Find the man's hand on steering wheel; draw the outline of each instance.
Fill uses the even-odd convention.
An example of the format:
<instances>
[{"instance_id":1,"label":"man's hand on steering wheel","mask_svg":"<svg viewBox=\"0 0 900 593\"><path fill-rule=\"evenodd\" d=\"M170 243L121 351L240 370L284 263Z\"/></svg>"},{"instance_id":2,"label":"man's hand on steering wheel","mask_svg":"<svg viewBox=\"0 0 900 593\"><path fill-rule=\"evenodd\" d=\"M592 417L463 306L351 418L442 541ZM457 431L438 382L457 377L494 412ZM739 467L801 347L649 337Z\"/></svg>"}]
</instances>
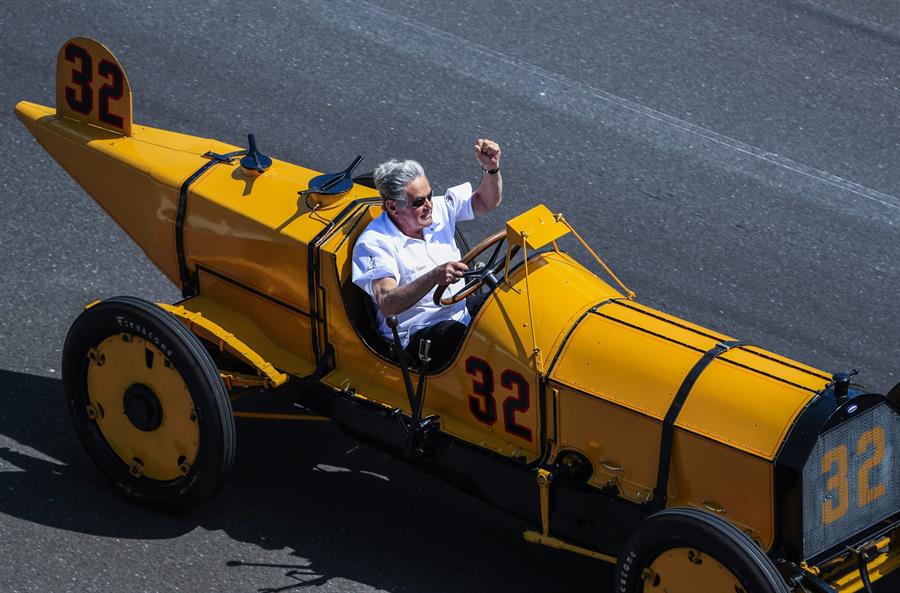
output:
<instances>
[{"instance_id":1,"label":"man's hand on steering wheel","mask_svg":"<svg viewBox=\"0 0 900 593\"><path fill-rule=\"evenodd\" d=\"M464 255L460 262L448 262L445 266L449 264L457 264L463 267L463 272L457 277L465 277L469 281L457 293L447 298L441 298L448 285L439 283L433 294L433 304L448 306L464 299L471 294L490 278L490 285L492 289L496 279L492 275L498 271L504 260L497 258L500 253L500 244L506 237L506 230L504 229L486 238ZM491 246L496 246L495 250L485 266L468 271L468 264Z\"/></svg>"},{"instance_id":2,"label":"man's hand on steering wheel","mask_svg":"<svg viewBox=\"0 0 900 593\"><path fill-rule=\"evenodd\" d=\"M464 277L465 273L468 269L467 265L459 261L450 261L436 267L432 272L436 284L440 286L447 286L454 283Z\"/></svg>"}]
</instances>

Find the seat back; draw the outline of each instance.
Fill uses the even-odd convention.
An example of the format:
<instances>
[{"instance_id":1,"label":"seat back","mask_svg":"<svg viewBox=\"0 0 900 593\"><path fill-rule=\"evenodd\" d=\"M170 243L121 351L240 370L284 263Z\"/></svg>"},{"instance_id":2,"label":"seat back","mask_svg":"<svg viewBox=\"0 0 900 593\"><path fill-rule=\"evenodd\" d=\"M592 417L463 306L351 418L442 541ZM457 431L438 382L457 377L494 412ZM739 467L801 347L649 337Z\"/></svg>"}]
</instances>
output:
<instances>
[{"instance_id":1,"label":"seat back","mask_svg":"<svg viewBox=\"0 0 900 593\"><path fill-rule=\"evenodd\" d=\"M341 280L341 296L345 310L352 326L364 343L370 347L377 353L392 362L396 362L393 352L392 344L382 336L378 330L379 325L377 319L375 303L369 295L352 281L352 258L348 256L344 261L343 268L337 271ZM381 211L380 204L372 204L355 222L352 228L348 232L348 236L345 244L350 254L357 239L366 227Z\"/></svg>"}]
</instances>

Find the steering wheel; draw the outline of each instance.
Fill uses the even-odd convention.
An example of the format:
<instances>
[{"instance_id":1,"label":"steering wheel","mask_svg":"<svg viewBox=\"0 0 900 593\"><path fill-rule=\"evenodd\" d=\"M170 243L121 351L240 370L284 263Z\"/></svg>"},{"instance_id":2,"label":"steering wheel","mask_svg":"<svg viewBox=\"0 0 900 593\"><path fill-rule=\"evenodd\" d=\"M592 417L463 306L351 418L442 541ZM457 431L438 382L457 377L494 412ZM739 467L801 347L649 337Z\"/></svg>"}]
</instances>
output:
<instances>
[{"instance_id":1,"label":"steering wheel","mask_svg":"<svg viewBox=\"0 0 900 593\"><path fill-rule=\"evenodd\" d=\"M468 279L465 285L455 294L447 298L441 298L448 285L438 284L433 294L433 301L435 305L448 306L460 302L486 283L493 289L499 282L495 275L505 264L505 258L498 258L502 244L507 235L507 231L505 229L488 236L468 251L461 259L462 263L468 264L473 260L492 246L496 246L487 263L482 266L463 272L463 278Z\"/></svg>"}]
</instances>

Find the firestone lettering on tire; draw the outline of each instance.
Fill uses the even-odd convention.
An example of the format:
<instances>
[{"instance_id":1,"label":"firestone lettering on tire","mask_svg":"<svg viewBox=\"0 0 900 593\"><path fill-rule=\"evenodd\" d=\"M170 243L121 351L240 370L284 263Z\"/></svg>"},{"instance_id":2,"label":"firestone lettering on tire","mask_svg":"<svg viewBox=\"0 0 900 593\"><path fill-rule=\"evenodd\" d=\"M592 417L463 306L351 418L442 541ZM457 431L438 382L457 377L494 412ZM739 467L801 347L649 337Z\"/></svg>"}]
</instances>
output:
<instances>
[{"instance_id":1,"label":"firestone lettering on tire","mask_svg":"<svg viewBox=\"0 0 900 593\"><path fill-rule=\"evenodd\" d=\"M117 315L115 318L119 326L145 338L150 341L155 345L171 360L173 352L165 342L161 342L159 337L154 335L153 332L148 330L138 323L127 319L121 315Z\"/></svg>"},{"instance_id":2,"label":"firestone lettering on tire","mask_svg":"<svg viewBox=\"0 0 900 593\"><path fill-rule=\"evenodd\" d=\"M627 593L627 583L629 579L629 575L634 565L634 562L636 558L636 554L632 549L623 559L620 568L620 578L616 584L618 593Z\"/></svg>"}]
</instances>

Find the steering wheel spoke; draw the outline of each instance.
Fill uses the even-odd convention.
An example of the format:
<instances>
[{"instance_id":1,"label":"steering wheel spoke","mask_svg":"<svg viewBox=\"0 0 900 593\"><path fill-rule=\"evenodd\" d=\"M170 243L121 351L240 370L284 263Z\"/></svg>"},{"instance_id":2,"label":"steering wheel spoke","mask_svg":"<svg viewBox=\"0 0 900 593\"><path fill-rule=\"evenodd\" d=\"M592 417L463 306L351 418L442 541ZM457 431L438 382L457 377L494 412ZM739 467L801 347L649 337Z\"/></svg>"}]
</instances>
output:
<instances>
[{"instance_id":1,"label":"steering wheel spoke","mask_svg":"<svg viewBox=\"0 0 900 593\"><path fill-rule=\"evenodd\" d=\"M462 257L460 261L467 265L492 246L496 246L487 263L482 266L478 266L463 273L463 278L467 279L466 284L457 292L448 298L441 298L448 286L444 285L437 285L433 295L433 302L437 305L449 306L461 301L476 291L489 277L494 280L493 276L496 272L495 268L499 265L498 256L501 252L502 244L507 235L505 228L485 238ZM489 284L496 283L489 280Z\"/></svg>"}]
</instances>

